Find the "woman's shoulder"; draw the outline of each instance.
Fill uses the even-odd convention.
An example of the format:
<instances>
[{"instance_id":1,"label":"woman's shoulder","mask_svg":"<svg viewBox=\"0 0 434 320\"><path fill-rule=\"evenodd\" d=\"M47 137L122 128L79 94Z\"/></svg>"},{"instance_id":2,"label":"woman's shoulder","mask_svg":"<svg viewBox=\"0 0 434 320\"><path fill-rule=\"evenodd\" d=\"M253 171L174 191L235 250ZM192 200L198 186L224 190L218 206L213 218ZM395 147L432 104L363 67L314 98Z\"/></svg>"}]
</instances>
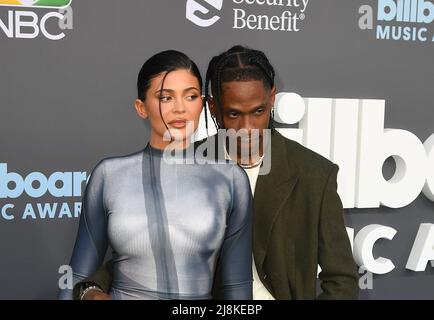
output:
<instances>
[{"instance_id":1,"label":"woman's shoulder","mask_svg":"<svg viewBox=\"0 0 434 320\"><path fill-rule=\"evenodd\" d=\"M212 167L216 169L219 173L221 175L225 176L228 181L232 184L237 184L241 183L241 184L246 181L248 181L248 177L244 169L241 168L236 161L228 159L225 159L218 162L212 163Z\"/></svg>"},{"instance_id":2,"label":"woman's shoulder","mask_svg":"<svg viewBox=\"0 0 434 320\"><path fill-rule=\"evenodd\" d=\"M143 153L143 149L126 155L112 156L106 157L99 161L97 165L95 166L94 171L113 172L119 171L126 170L134 167L141 162L142 157Z\"/></svg>"}]
</instances>

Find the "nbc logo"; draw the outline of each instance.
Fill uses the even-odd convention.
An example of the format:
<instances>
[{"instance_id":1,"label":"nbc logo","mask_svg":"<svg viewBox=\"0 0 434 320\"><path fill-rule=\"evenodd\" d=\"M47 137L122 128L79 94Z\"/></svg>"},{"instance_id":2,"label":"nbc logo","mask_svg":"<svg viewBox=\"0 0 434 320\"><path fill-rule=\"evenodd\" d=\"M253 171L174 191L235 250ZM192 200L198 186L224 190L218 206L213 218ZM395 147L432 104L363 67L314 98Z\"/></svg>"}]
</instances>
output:
<instances>
[{"instance_id":1,"label":"nbc logo","mask_svg":"<svg viewBox=\"0 0 434 320\"><path fill-rule=\"evenodd\" d=\"M0 0L0 6L8 6L29 7L50 8L65 8L69 6L72 0Z\"/></svg>"},{"instance_id":2,"label":"nbc logo","mask_svg":"<svg viewBox=\"0 0 434 320\"><path fill-rule=\"evenodd\" d=\"M65 36L65 32L55 33L51 30L47 30L47 21L54 19L58 19L58 25L60 30L72 29L72 21L73 13L70 5L73 0L0 0L0 7L18 7L17 10L9 10L6 17L2 14L0 17L0 41L1 39L1 30L7 38L32 39L36 38L41 34L46 38L50 40L62 40ZM58 10L44 13L29 11L21 11L18 8L38 8L53 9Z\"/></svg>"},{"instance_id":3,"label":"nbc logo","mask_svg":"<svg viewBox=\"0 0 434 320\"><path fill-rule=\"evenodd\" d=\"M198 0L187 0L186 7L186 18L195 24L201 27L208 27L216 23L221 17L212 14L210 9L214 9L220 11L223 5L223 0L205 0L199 1L204 4L199 3ZM205 2L209 8L204 6Z\"/></svg>"}]
</instances>

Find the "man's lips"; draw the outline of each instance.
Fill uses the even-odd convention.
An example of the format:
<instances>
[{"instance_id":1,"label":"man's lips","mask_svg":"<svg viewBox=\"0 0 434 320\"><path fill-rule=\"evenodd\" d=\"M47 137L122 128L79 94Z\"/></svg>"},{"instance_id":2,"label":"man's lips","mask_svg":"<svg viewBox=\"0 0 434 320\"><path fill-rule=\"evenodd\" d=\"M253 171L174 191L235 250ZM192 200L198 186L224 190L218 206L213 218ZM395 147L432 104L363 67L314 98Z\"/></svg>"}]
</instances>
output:
<instances>
[{"instance_id":1,"label":"man's lips","mask_svg":"<svg viewBox=\"0 0 434 320\"><path fill-rule=\"evenodd\" d=\"M253 136L248 136L244 137L240 137L242 138L240 140L242 144L255 144L260 142L262 138L263 137Z\"/></svg>"},{"instance_id":2,"label":"man's lips","mask_svg":"<svg viewBox=\"0 0 434 320\"><path fill-rule=\"evenodd\" d=\"M249 142L253 142L260 141L261 137L244 137L246 138L241 138L241 141Z\"/></svg>"}]
</instances>

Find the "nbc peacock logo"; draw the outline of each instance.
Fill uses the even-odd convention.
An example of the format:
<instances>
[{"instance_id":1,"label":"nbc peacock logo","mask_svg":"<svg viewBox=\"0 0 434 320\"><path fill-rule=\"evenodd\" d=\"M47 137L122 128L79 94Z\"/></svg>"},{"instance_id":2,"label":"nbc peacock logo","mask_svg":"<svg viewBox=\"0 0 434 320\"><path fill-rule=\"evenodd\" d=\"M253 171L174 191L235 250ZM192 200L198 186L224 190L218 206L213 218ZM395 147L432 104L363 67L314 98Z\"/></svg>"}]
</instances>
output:
<instances>
[{"instance_id":1,"label":"nbc peacock logo","mask_svg":"<svg viewBox=\"0 0 434 320\"><path fill-rule=\"evenodd\" d=\"M68 7L70 4L72 0L0 0L0 6L11 6L22 7L43 8L55 8L59 9Z\"/></svg>"},{"instance_id":2,"label":"nbc peacock logo","mask_svg":"<svg viewBox=\"0 0 434 320\"><path fill-rule=\"evenodd\" d=\"M66 35L64 31L73 29L73 11L71 5L72 0L0 0L0 8L10 7L1 11L0 22L0 40L5 37L7 38L32 39L36 38L41 34L46 38L50 40L62 40ZM47 22L58 20L58 31L56 31L55 24ZM24 8L28 10L21 10Z\"/></svg>"}]
</instances>

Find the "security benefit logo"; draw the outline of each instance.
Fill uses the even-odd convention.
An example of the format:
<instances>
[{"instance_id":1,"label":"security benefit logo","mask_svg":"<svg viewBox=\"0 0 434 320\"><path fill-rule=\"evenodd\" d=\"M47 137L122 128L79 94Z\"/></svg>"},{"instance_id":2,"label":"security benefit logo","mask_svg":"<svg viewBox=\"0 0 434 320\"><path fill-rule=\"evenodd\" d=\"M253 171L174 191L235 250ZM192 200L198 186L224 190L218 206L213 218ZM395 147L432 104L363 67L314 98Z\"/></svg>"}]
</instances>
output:
<instances>
[{"instance_id":1,"label":"security benefit logo","mask_svg":"<svg viewBox=\"0 0 434 320\"><path fill-rule=\"evenodd\" d=\"M0 221L31 220L63 219L70 218L78 218L81 212L81 196L88 180L88 176L86 172L55 172L48 175L41 172L32 172L23 174L19 172L14 172L13 167L5 163L0 163Z\"/></svg>"},{"instance_id":2,"label":"security benefit logo","mask_svg":"<svg viewBox=\"0 0 434 320\"><path fill-rule=\"evenodd\" d=\"M204 0L202 4L195 0L188 0L186 6L186 18L195 24L201 27L208 27L216 23L221 17L211 12L213 11L221 11L223 4L223 0Z\"/></svg>"},{"instance_id":3,"label":"security benefit logo","mask_svg":"<svg viewBox=\"0 0 434 320\"><path fill-rule=\"evenodd\" d=\"M428 43L434 42L433 22L434 20L434 5L433 1L425 0L378 0L378 5L375 9L368 5L364 5L359 8L359 29L364 30L375 31L375 39L380 40L407 41L409 42Z\"/></svg>"},{"instance_id":4,"label":"security benefit logo","mask_svg":"<svg viewBox=\"0 0 434 320\"><path fill-rule=\"evenodd\" d=\"M302 21L306 19L306 11L308 6L309 0L225 0L224 5L228 7L232 13L230 24L225 21L232 29L253 30L280 31L300 31L302 27ZM223 0L186 0L186 19L200 27L208 27L212 26L223 19Z\"/></svg>"},{"instance_id":5,"label":"security benefit logo","mask_svg":"<svg viewBox=\"0 0 434 320\"><path fill-rule=\"evenodd\" d=\"M62 40L66 35L64 31L73 29L73 12L71 6L72 0L0 0L0 40L6 38L31 39L43 37L50 40Z\"/></svg>"}]
</instances>

